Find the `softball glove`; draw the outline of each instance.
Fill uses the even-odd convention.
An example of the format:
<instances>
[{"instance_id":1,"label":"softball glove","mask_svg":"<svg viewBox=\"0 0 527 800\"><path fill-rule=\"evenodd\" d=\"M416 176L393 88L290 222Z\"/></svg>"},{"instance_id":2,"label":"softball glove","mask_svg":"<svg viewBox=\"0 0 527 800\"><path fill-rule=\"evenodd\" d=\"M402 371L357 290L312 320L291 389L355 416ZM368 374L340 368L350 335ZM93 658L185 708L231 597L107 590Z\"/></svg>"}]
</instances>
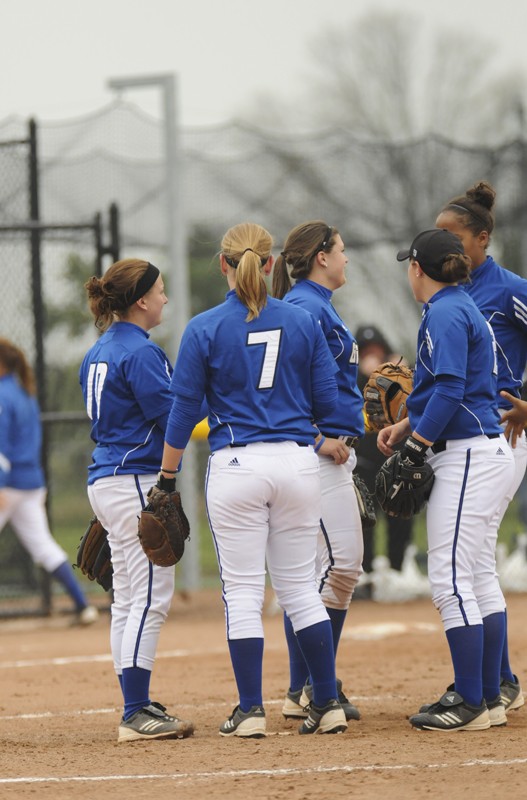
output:
<instances>
[{"instance_id":1,"label":"softball glove","mask_svg":"<svg viewBox=\"0 0 527 800\"><path fill-rule=\"evenodd\" d=\"M358 475L353 472L353 483L357 499L363 529L368 529L372 527L376 524L376 515L374 502L374 498L363 479Z\"/></svg>"},{"instance_id":2,"label":"softball glove","mask_svg":"<svg viewBox=\"0 0 527 800\"><path fill-rule=\"evenodd\" d=\"M406 401L413 388L413 370L401 363L386 362L378 366L370 375L364 387L363 394L365 402L365 409L370 429L376 432L407 417Z\"/></svg>"},{"instance_id":3,"label":"softball glove","mask_svg":"<svg viewBox=\"0 0 527 800\"><path fill-rule=\"evenodd\" d=\"M403 453L398 451L384 462L376 476L376 497L382 509L390 516L408 519L419 512L423 508L431 493L434 481L434 471L427 461L419 465L410 463L404 457Z\"/></svg>"},{"instance_id":4,"label":"softball glove","mask_svg":"<svg viewBox=\"0 0 527 800\"><path fill-rule=\"evenodd\" d=\"M190 538L190 528L188 520L183 510L180 493L175 488L175 479L160 479L166 484L174 487L169 490L160 487L159 482L150 489L147 496L149 503L145 509L140 514L138 526L138 535L145 554L153 564L163 567L171 567L178 563L183 555L185 547L185 541Z\"/></svg>"},{"instance_id":5,"label":"softball glove","mask_svg":"<svg viewBox=\"0 0 527 800\"><path fill-rule=\"evenodd\" d=\"M78 547L76 562L73 566L79 568L89 579L98 583L108 592L112 587L113 581L113 569L111 559L111 552L106 530L96 516L93 516L90 521Z\"/></svg>"}]
</instances>

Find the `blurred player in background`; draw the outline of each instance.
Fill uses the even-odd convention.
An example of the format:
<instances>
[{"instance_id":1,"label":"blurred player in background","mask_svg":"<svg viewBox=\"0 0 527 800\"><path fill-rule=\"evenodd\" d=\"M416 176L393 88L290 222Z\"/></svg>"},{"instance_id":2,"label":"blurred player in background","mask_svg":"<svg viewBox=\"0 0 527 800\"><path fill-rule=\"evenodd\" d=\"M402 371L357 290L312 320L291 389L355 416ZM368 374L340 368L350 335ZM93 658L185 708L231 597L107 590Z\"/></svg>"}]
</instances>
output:
<instances>
[{"instance_id":1,"label":"blurred player in background","mask_svg":"<svg viewBox=\"0 0 527 800\"><path fill-rule=\"evenodd\" d=\"M317 432L312 423L313 416L324 417L338 401L334 363L318 324L308 312L268 297L264 276L272 271L272 238L265 229L253 223L243 223L228 229L221 242L220 266L229 288L224 303L192 318L183 335L172 382L176 397L168 422L161 474L168 491L194 425L201 419L200 407L205 396L208 403L211 453L206 478L206 506L222 581L228 644L239 695L239 702L218 732L223 736L258 737L266 736L266 721L262 698L262 668L264 641L262 619L267 565L277 600L289 617L313 683L312 699L299 733L338 733L347 729L346 716L338 701L331 624L315 584L315 554L320 515L320 469L313 447Z\"/></svg>"},{"instance_id":2,"label":"blurred player in background","mask_svg":"<svg viewBox=\"0 0 527 800\"><path fill-rule=\"evenodd\" d=\"M175 583L174 569L153 566L144 553L138 538L138 519L148 491L155 483L161 460L165 428L173 398L170 388L172 368L164 351L149 338L149 330L160 324L167 299L159 270L148 262L137 259L124 259L113 264L102 278L92 277L86 284L89 306L102 335L85 356L80 371L80 380L95 446L88 472L88 494L92 509L108 532L113 568L113 601L111 609L111 647L114 665L124 699L124 710L117 741L182 738L193 734L192 724L167 714L164 706L150 700L150 683L160 631L170 609Z\"/></svg>"},{"instance_id":3,"label":"blurred player in background","mask_svg":"<svg viewBox=\"0 0 527 800\"><path fill-rule=\"evenodd\" d=\"M393 445L407 438L402 451L403 464L409 471L428 462L436 475L426 511L428 550L428 573L434 605L439 610L451 653L454 681L438 702L425 705L409 721L416 728L432 730L482 730L508 722L500 693L501 626L486 623L503 616L505 602L495 570L496 535L493 524L514 472L513 455L500 427L496 398L496 344L491 329L462 285L469 279L471 264L458 237L446 230L431 229L417 235L409 248L397 253L398 261L409 259L408 279L416 301L423 304L423 313L418 335L413 389L407 400L408 418L379 431L377 444L386 457L393 455Z\"/></svg>"},{"instance_id":4,"label":"blurred player in background","mask_svg":"<svg viewBox=\"0 0 527 800\"><path fill-rule=\"evenodd\" d=\"M42 433L38 403L36 398L34 374L22 350L5 338L0 338L0 532L9 521L17 536L35 563L41 566L55 580L60 583L73 600L78 622L85 625L95 622L98 617L98 609L89 604L74 574L66 553L57 543L50 532L45 505L46 497L45 480L41 464Z\"/></svg>"},{"instance_id":5,"label":"blurred player in background","mask_svg":"<svg viewBox=\"0 0 527 800\"><path fill-rule=\"evenodd\" d=\"M499 393L505 391L517 398L521 396L523 378L527 365L527 280L507 270L495 262L492 256L487 253L495 223L493 210L496 196L494 188L487 181L481 181L468 189L465 194L452 198L443 208L436 220L436 227L446 229L459 236L472 263L470 279L465 288L492 327L497 345L498 373L498 406L501 416L512 407L511 401ZM501 690L505 709L514 710L525 704L518 677L512 671L509 658L507 630L507 613L505 608L504 614L483 620L485 626L499 627L503 640L503 649L501 671L502 679ZM521 484L527 468L527 442L525 434L522 430L513 448L515 471L495 522L495 536L497 541L498 531L508 506Z\"/></svg>"},{"instance_id":6,"label":"blurred player in background","mask_svg":"<svg viewBox=\"0 0 527 800\"><path fill-rule=\"evenodd\" d=\"M362 526L352 476L357 460L354 447L364 433L363 398L357 384L358 370L358 347L352 335L331 302L333 293L346 282L345 268L348 261L339 231L322 221L310 221L293 228L286 238L283 250L276 262L273 277L273 294L288 303L304 308L313 316L327 341L337 369L338 403L334 409L315 416L315 423L322 436L316 446L320 467L322 491L322 506L317 551L317 575L319 592L331 620L335 656L354 589L362 573L363 545ZM284 623L290 661L290 684L282 711L285 717L301 717L307 715L306 707L311 693L309 673L290 620L285 613ZM348 720L361 718L358 709L350 703L344 693L339 679L339 698Z\"/></svg>"},{"instance_id":7,"label":"blurred player in background","mask_svg":"<svg viewBox=\"0 0 527 800\"><path fill-rule=\"evenodd\" d=\"M398 361L400 357L393 352L382 332L374 325L360 325L354 334L359 350L359 369L357 381L361 393L371 372L381 364L390 361ZM400 572L402 566L405 550L412 540L413 518L405 519L386 515L386 540L387 554L391 568ZM363 479L375 498L375 476L385 459L378 449L376 433L366 431L365 436L356 443L357 461L356 471ZM377 525L363 531L364 547L363 569L367 576L372 571L372 564L375 553L375 537L378 532ZM362 587L357 587L357 595L363 597L371 597L371 585L367 583ZM380 506L376 503L377 514L382 513Z\"/></svg>"}]
</instances>

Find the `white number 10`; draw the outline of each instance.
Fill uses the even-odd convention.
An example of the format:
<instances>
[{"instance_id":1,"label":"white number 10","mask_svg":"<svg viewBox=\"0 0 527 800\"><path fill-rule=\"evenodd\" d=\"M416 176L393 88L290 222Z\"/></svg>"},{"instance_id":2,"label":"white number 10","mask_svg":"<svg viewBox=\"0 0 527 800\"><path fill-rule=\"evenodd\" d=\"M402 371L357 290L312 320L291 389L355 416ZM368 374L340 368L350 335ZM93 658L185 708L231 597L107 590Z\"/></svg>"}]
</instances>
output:
<instances>
[{"instance_id":1,"label":"white number 10","mask_svg":"<svg viewBox=\"0 0 527 800\"><path fill-rule=\"evenodd\" d=\"M102 391L108 370L108 365L104 362L100 363L91 363L89 368L87 384L86 400L87 408L87 413L90 419L98 418L98 413L100 406Z\"/></svg>"}]
</instances>

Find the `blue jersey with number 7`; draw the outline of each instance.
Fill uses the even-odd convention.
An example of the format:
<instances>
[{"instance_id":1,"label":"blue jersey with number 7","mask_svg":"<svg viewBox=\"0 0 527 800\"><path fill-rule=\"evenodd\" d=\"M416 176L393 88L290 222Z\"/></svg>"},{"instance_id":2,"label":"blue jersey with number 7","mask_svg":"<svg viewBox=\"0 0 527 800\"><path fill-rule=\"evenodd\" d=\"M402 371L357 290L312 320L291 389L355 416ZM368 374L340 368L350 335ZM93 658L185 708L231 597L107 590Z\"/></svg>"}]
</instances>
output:
<instances>
[{"instance_id":1,"label":"blue jersey with number 7","mask_svg":"<svg viewBox=\"0 0 527 800\"><path fill-rule=\"evenodd\" d=\"M312 423L313 417L333 408L337 395L335 375L337 368L319 325L312 315L303 309L270 297L257 318L246 322L248 309L237 297L234 289L227 293L225 302L194 317L185 329L174 371L172 386L174 394L197 402L206 397L209 411L209 444L212 451L229 445L265 441L294 441L311 445L317 432Z\"/></svg>"}]
</instances>

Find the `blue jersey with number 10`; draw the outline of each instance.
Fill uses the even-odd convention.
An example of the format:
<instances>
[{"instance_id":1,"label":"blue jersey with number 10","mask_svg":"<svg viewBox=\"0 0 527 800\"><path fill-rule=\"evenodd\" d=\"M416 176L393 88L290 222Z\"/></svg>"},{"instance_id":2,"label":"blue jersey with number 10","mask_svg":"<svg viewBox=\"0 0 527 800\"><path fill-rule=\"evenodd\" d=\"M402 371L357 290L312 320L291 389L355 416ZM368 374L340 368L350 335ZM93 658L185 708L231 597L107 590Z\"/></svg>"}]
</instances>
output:
<instances>
[{"instance_id":1,"label":"blue jersey with number 10","mask_svg":"<svg viewBox=\"0 0 527 800\"><path fill-rule=\"evenodd\" d=\"M138 326L127 322L117 322L110 327L87 353L80 368L80 380L88 415L92 422L91 437L96 444L89 469L88 485L101 477L126 474L148 474L160 469L166 423L173 399L170 387L172 368L163 350L149 339L148 333Z\"/></svg>"},{"instance_id":2,"label":"blue jersey with number 10","mask_svg":"<svg viewBox=\"0 0 527 800\"><path fill-rule=\"evenodd\" d=\"M246 322L248 310L231 289L224 303L193 318L186 327L174 371L172 386L175 394L199 404L206 396L209 412L209 443L212 451L228 445L267 441L294 441L311 444L317 432L311 422L317 410L331 409L336 402L335 364L318 324L308 312L270 297L257 318ZM168 424L166 439L171 444L171 422L177 423L173 413Z\"/></svg>"}]
</instances>

